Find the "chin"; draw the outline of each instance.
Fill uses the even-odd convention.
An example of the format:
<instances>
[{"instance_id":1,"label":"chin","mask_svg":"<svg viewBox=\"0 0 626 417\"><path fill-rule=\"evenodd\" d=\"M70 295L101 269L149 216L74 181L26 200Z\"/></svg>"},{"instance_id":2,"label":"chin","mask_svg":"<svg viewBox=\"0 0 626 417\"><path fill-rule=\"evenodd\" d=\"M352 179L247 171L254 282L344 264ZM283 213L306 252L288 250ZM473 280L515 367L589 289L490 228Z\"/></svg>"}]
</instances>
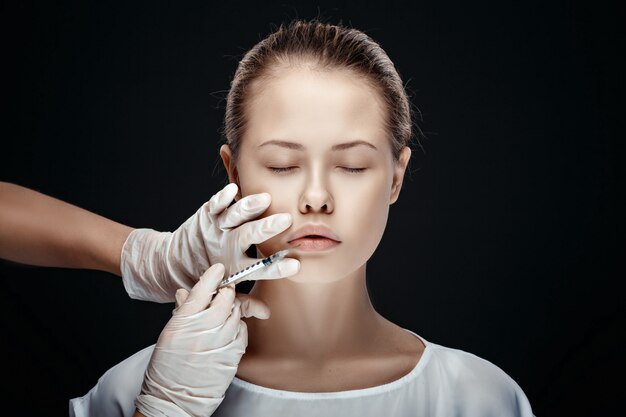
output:
<instances>
[{"instance_id":1,"label":"chin","mask_svg":"<svg viewBox=\"0 0 626 417\"><path fill-rule=\"evenodd\" d=\"M317 283L321 284L335 282L341 279L335 278L331 279L327 278L323 278L319 275L311 276L311 274L304 274L300 273L290 277L284 278L290 281L296 283L304 283L308 284Z\"/></svg>"},{"instance_id":2,"label":"chin","mask_svg":"<svg viewBox=\"0 0 626 417\"><path fill-rule=\"evenodd\" d=\"M355 268L347 264L343 261L335 259L311 258L304 256L298 258L301 263L300 271L295 275L285 278L293 282L300 283L329 283L339 281L355 272Z\"/></svg>"}]
</instances>

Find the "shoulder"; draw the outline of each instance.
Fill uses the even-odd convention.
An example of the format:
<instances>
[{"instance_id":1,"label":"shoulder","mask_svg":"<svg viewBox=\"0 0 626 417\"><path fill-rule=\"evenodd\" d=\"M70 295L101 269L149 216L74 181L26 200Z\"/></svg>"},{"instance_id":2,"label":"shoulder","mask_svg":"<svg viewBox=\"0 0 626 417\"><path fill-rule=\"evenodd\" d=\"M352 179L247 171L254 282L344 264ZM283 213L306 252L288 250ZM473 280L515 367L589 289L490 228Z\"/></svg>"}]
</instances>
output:
<instances>
[{"instance_id":1,"label":"shoulder","mask_svg":"<svg viewBox=\"0 0 626 417\"><path fill-rule=\"evenodd\" d=\"M505 372L499 367L491 362L476 355L462 350L431 344L431 366L437 369L442 384L454 394L455 401L459 401L460 408L470 415L493 416L533 416L529 402L521 387Z\"/></svg>"},{"instance_id":2,"label":"shoulder","mask_svg":"<svg viewBox=\"0 0 626 417\"><path fill-rule=\"evenodd\" d=\"M105 416L132 416L135 410L134 401L140 391L145 371L155 345L151 345L141 350L107 370L98 380L95 386L84 396L76 398L70 400L70 417L88 416L92 417Z\"/></svg>"}]
</instances>

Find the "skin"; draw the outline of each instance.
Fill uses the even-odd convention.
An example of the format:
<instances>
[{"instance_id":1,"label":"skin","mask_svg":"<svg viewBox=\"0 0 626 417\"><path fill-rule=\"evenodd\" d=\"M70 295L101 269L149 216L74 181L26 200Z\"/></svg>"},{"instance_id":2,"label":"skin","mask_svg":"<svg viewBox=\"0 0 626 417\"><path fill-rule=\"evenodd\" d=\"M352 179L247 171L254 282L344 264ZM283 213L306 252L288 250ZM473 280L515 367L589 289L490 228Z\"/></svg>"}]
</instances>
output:
<instances>
[{"instance_id":1,"label":"skin","mask_svg":"<svg viewBox=\"0 0 626 417\"><path fill-rule=\"evenodd\" d=\"M0 258L31 265L101 270L120 276L120 254L122 246L133 228L116 222L76 206L19 185L4 182L0 182Z\"/></svg>"},{"instance_id":2,"label":"skin","mask_svg":"<svg viewBox=\"0 0 626 417\"><path fill-rule=\"evenodd\" d=\"M384 107L376 91L362 79L343 69L319 70L308 64L277 68L272 79L254 85L246 115L248 122L241 144L239 158L235 165L229 146L223 144L220 153L231 182L239 184L240 197L267 191L272 196L272 203L262 217L277 213L291 213L294 222L286 231L256 246L259 258L288 247L288 236L305 224L324 224L337 234L341 243L332 250L321 252L296 251L289 254L301 262L300 272L286 279L256 282L249 294L268 305L271 315L268 320L246 319L249 332L248 347L240 363L237 376L243 380L270 388L304 392L328 392L371 387L396 380L414 368L425 348L422 342L378 313L371 304L366 285L366 262L372 256L384 233L390 206L397 200L411 152L408 147L403 148L399 160L395 163L384 123ZM333 151L333 146L361 139L373 146L359 145ZM283 144L267 144L273 140L288 141L301 149L293 149ZM270 168L291 168L284 172L275 172ZM346 168L367 168L360 172L351 172Z\"/></svg>"}]
</instances>

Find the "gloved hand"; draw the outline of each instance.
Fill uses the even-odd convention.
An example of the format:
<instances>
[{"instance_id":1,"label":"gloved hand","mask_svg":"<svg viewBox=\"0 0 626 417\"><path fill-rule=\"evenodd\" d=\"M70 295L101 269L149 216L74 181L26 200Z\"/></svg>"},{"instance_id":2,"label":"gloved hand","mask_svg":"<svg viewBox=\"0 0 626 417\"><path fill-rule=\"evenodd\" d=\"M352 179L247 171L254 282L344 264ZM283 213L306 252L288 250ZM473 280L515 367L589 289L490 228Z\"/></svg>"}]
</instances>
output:
<instances>
[{"instance_id":1,"label":"gloved hand","mask_svg":"<svg viewBox=\"0 0 626 417\"><path fill-rule=\"evenodd\" d=\"M223 264L214 264L200 278L190 292L180 288L176 294L177 305L172 316L160 335L145 373L141 391L135 402L136 409L147 417L178 416L210 416L222 401L225 393L236 373L238 365L248 343L246 323L239 318L254 316L263 320L269 317L269 308L261 301L243 293L244 303L237 298L233 284L218 290L216 296L211 299L224 275Z\"/></svg>"},{"instance_id":2,"label":"gloved hand","mask_svg":"<svg viewBox=\"0 0 626 417\"><path fill-rule=\"evenodd\" d=\"M147 228L133 230L127 238L121 253L121 267L123 282L127 292L131 298L159 302L173 302L177 288L190 289L202 273L215 263L224 263L227 276L256 262L259 259L249 257L244 253L251 245L261 243L287 229L291 224L291 215L287 213L276 214L251 222L268 208L271 201L270 195L266 193L255 194L244 197L228 208L238 191L238 186L234 183L230 183L217 193L174 232L160 232ZM277 278L293 274L293 268L286 270L285 261L292 262L284 259L271 266L250 275L250 279Z\"/></svg>"}]
</instances>

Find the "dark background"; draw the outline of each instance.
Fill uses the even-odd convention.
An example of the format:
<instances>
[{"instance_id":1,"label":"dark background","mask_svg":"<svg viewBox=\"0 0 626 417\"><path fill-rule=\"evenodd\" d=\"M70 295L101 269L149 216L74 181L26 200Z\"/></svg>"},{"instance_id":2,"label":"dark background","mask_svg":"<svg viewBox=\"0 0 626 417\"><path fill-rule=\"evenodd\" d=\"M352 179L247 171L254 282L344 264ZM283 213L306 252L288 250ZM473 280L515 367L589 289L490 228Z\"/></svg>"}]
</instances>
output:
<instances>
[{"instance_id":1,"label":"dark background","mask_svg":"<svg viewBox=\"0 0 626 417\"><path fill-rule=\"evenodd\" d=\"M273 5L200 2L22 2L4 3L2 14L3 110L0 180L21 184L131 226L173 231L225 183L218 153L225 95L240 56L278 24L298 16L357 27L377 40L395 63L421 115L423 153L417 145L400 199L391 209L388 228L378 251L368 264L368 281L374 305L384 316L435 343L472 352L498 365L524 389L537 416L598 415L611 411L622 393L621 372L623 368L623 296L613 286L625 273L617 258L624 254L623 242L621 141L617 122L624 114L623 10L598 2L416 2L412 3L352 1L308 4L278 2ZM4 402L20 406L25 415L67 415L68 399L85 394L108 368L156 340L174 305L129 300L120 279L104 272L32 267L0 260Z\"/></svg>"}]
</instances>

